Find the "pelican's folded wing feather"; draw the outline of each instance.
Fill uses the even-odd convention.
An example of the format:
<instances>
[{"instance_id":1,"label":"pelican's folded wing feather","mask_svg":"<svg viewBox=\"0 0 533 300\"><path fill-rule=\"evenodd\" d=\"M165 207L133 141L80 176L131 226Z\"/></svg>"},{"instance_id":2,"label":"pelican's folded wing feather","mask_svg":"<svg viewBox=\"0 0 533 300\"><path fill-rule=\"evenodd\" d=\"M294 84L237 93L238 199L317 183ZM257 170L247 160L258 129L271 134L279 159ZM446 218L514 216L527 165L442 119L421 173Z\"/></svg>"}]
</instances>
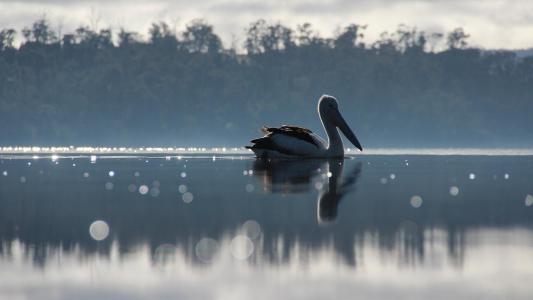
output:
<instances>
[{"instance_id":1,"label":"pelican's folded wing feather","mask_svg":"<svg viewBox=\"0 0 533 300\"><path fill-rule=\"evenodd\" d=\"M263 127L263 132L268 135L269 134L273 135L277 133L295 138L309 143L318 147L320 146L318 141L312 136L312 131L308 129L300 127L288 125L284 125L278 128L272 127Z\"/></svg>"},{"instance_id":2,"label":"pelican's folded wing feather","mask_svg":"<svg viewBox=\"0 0 533 300\"><path fill-rule=\"evenodd\" d=\"M278 128L264 126L261 130L265 135L264 137L252 140L252 146L247 146L248 149L262 149L276 151L288 155L313 155L320 146L320 142L309 129L293 126L284 125Z\"/></svg>"}]
</instances>

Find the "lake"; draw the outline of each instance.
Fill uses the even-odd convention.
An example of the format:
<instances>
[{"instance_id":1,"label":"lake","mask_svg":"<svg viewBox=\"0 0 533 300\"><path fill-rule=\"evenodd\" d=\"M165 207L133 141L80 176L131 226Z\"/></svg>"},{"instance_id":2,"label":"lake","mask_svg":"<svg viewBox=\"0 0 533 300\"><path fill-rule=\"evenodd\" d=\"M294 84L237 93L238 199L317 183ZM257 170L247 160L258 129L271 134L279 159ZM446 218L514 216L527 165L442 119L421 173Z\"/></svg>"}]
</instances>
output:
<instances>
[{"instance_id":1,"label":"lake","mask_svg":"<svg viewBox=\"0 0 533 300\"><path fill-rule=\"evenodd\" d=\"M533 299L533 155L364 155L338 160L262 161L245 154L143 155L47 155L21 154L0 156L0 299L9 299L387 299Z\"/></svg>"}]
</instances>

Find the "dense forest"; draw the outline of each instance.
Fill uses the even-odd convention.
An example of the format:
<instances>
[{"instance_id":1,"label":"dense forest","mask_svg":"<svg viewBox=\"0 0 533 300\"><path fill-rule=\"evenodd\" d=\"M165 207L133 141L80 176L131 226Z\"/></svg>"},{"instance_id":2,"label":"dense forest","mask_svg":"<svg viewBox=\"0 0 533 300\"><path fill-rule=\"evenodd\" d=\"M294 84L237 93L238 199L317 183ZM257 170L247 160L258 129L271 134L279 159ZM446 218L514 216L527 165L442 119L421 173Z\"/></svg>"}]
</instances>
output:
<instances>
[{"instance_id":1,"label":"dense forest","mask_svg":"<svg viewBox=\"0 0 533 300\"><path fill-rule=\"evenodd\" d=\"M459 28L447 33L427 33L401 24L395 32L382 34L376 42L365 42L365 26L354 24L344 27L331 38L321 37L309 23L290 28L278 23L273 24L260 20L249 25L241 38L242 45L225 47L212 26L201 20L192 21L182 32L177 32L164 22L154 23L144 38L138 33L122 29L115 32L108 28L96 30L83 26L70 33L61 34L52 28L48 20L42 18L19 32L10 28L0 30L0 145L213 146L241 146L259 134L258 128L263 125L296 124L321 132L316 112L316 102L321 94L331 94L339 99L341 110L365 147L533 147L533 56L518 56L512 51L489 51L468 46L468 34Z\"/></svg>"}]
</instances>

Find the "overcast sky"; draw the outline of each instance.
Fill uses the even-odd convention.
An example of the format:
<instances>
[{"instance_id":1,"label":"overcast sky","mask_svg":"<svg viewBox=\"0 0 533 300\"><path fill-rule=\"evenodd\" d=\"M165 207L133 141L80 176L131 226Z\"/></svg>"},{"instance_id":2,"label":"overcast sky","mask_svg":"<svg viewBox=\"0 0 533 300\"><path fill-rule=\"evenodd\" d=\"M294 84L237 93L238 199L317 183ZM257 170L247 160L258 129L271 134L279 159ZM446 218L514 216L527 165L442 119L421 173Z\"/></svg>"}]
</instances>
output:
<instances>
[{"instance_id":1,"label":"overcast sky","mask_svg":"<svg viewBox=\"0 0 533 300\"><path fill-rule=\"evenodd\" d=\"M109 27L116 29L122 26L141 33L146 37L148 28L153 21L160 20L166 21L180 29L193 19L202 18L215 26L215 30L223 39L227 47L231 42L233 36L238 37L237 43L241 45L244 28L251 22L260 18L275 22L279 21L290 26L310 21L323 36L331 36L337 29L350 23L367 24L366 41L374 41L382 31L394 31L398 24L406 24L427 31L448 31L457 27L463 27L467 33L471 34L470 44L487 48L533 48L533 1L529 0L351 0L287 0L283 1L249 0L232 1L228 0L156 0L152 1L144 0L0 0L0 28L10 27L20 29L45 14L55 26L61 26L63 32L71 30L81 24L100 28Z\"/></svg>"}]
</instances>

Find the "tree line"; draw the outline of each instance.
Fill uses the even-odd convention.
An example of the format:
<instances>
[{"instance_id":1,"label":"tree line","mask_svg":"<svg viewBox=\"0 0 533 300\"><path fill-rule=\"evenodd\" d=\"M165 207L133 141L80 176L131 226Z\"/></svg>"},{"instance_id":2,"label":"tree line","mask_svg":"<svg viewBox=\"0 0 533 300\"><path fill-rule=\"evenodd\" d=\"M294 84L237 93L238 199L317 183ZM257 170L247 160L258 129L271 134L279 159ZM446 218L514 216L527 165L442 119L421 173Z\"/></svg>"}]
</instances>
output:
<instances>
[{"instance_id":1,"label":"tree line","mask_svg":"<svg viewBox=\"0 0 533 300\"><path fill-rule=\"evenodd\" d=\"M140 34L122 28L115 32L110 27L97 30L82 25L72 32L61 34L51 26L47 19L40 19L19 32L10 28L0 30L0 145L128 145L223 146L245 145L248 139L256 136L261 125L297 124L321 132L315 109L317 98L326 92L339 98L342 111L365 147L457 147L461 146L524 147L533 145L533 56L519 57L512 51L488 51L468 46L469 35L459 28L447 33L428 33L401 24L395 32L385 32L373 43L365 41L365 25L352 24L343 28L333 37L322 37L307 23L292 28L258 19L244 30L242 47L225 47L211 25L200 19L189 23L182 32L175 31L165 22L152 23L144 40Z\"/></svg>"}]
</instances>

